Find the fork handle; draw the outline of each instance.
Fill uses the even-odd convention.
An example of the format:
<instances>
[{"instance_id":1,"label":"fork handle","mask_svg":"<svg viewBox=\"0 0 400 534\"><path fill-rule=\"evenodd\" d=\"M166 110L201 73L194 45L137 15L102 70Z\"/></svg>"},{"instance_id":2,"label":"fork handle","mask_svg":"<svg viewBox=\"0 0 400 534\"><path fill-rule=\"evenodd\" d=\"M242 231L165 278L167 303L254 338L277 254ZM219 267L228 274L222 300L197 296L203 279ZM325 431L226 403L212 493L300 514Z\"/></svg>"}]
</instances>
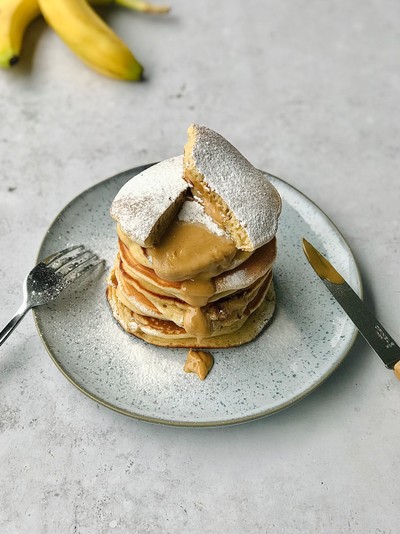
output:
<instances>
[{"instance_id":1,"label":"fork handle","mask_svg":"<svg viewBox=\"0 0 400 534\"><path fill-rule=\"evenodd\" d=\"M0 346L1 346L29 310L30 306L25 303L23 303L13 317L0 333Z\"/></svg>"}]
</instances>

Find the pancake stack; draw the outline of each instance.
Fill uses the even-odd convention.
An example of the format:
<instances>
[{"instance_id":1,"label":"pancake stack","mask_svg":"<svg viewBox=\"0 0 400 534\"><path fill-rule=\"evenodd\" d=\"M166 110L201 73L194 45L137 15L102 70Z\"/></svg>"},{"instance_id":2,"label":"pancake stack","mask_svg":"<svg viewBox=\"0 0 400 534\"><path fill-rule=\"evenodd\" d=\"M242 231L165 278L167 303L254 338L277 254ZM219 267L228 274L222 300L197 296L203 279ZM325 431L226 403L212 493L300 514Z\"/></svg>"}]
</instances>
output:
<instances>
[{"instance_id":1,"label":"pancake stack","mask_svg":"<svg viewBox=\"0 0 400 534\"><path fill-rule=\"evenodd\" d=\"M281 201L278 193L262 172L254 168L232 145L216 132L202 126L192 125L189 129L184 155L169 159L151 167L127 182L115 197L111 207L111 215L117 223L118 253L108 281L107 296L113 315L125 331L156 345L174 347L222 348L240 345L253 339L269 323L275 308L275 297L272 280L272 267L276 257L276 233Z\"/></svg>"}]
</instances>

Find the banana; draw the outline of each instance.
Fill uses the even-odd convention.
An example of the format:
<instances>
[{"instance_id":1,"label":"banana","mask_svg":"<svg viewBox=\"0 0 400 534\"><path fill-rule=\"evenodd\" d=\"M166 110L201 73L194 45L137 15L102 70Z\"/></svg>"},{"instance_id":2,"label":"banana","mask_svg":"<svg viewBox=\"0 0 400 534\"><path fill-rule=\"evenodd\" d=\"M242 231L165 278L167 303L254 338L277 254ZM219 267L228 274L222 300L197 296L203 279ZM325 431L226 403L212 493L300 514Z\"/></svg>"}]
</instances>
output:
<instances>
[{"instance_id":1,"label":"banana","mask_svg":"<svg viewBox=\"0 0 400 534\"><path fill-rule=\"evenodd\" d=\"M0 0L0 68L8 68L18 62L20 56L23 37L26 29L33 20L40 15L40 9L38 0ZM156 6L149 2L142 0L89 0L89 4L97 6L103 6L115 3L134 10L150 13L165 13L170 10L169 6ZM102 69L97 69L104 73L117 78L125 78L125 75L105 73ZM131 72L127 79L137 79L138 73L134 74ZM107 34L112 34L110 29ZM90 16L88 22L93 19Z\"/></svg>"},{"instance_id":2,"label":"banana","mask_svg":"<svg viewBox=\"0 0 400 534\"><path fill-rule=\"evenodd\" d=\"M170 7L166 5L155 5L149 2L142 0L115 0L116 3L128 8L147 13L165 13L169 11Z\"/></svg>"},{"instance_id":3,"label":"banana","mask_svg":"<svg viewBox=\"0 0 400 534\"><path fill-rule=\"evenodd\" d=\"M130 80L139 80L142 76L143 68L128 48L96 13L85 0L39 0L39 4L42 14L48 23L58 34L63 41L87 64L102 74L115 78Z\"/></svg>"},{"instance_id":4,"label":"banana","mask_svg":"<svg viewBox=\"0 0 400 534\"><path fill-rule=\"evenodd\" d=\"M37 0L0 0L0 67L7 68L17 63L19 59L23 36L26 28L32 20L38 16L40 12Z\"/></svg>"}]
</instances>

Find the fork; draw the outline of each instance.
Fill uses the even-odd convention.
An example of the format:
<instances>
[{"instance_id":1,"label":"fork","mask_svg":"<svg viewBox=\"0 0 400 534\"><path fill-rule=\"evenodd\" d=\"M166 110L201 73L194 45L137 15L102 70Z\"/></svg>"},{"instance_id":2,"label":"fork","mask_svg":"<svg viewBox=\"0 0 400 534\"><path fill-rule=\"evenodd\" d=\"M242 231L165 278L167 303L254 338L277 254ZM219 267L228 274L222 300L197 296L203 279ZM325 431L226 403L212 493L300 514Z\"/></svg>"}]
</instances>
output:
<instances>
[{"instance_id":1,"label":"fork","mask_svg":"<svg viewBox=\"0 0 400 534\"><path fill-rule=\"evenodd\" d=\"M55 299L66 287L86 273L100 265L105 263L105 260L100 259L97 255L82 245L78 245L64 249L51 255L40 262L33 268L24 280L23 289L23 302L14 316L0 333L0 344L1 346L29 310L33 308L47 303Z\"/></svg>"}]
</instances>

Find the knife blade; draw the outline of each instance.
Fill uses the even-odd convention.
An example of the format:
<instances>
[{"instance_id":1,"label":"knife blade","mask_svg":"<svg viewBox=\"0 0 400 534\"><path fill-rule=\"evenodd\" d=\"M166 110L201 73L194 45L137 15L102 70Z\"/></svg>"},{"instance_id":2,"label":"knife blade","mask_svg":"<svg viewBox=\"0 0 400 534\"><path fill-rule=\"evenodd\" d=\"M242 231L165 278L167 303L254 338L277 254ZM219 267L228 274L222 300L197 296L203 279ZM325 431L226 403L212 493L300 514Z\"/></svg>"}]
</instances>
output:
<instances>
[{"instance_id":1,"label":"knife blade","mask_svg":"<svg viewBox=\"0 0 400 534\"><path fill-rule=\"evenodd\" d=\"M381 359L387 368L393 369L396 376L400 381L400 348L383 326L374 316L364 303L336 269L331 264L313 245L303 238L303 250L309 262L322 281L344 310L368 343Z\"/></svg>"}]
</instances>

